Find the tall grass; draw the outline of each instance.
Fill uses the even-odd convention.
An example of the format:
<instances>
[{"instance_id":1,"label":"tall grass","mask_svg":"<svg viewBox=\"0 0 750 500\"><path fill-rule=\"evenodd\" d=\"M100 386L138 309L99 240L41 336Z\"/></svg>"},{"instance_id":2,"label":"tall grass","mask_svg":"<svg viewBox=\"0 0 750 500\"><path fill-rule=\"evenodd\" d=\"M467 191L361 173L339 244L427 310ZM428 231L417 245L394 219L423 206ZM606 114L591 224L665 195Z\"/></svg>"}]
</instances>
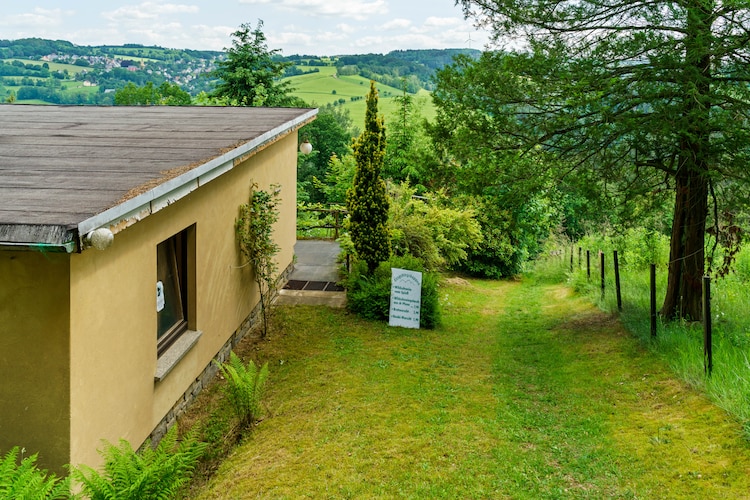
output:
<instances>
[{"instance_id":1,"label":"tall grass","mask_svg":"<svg viewBox=\"0 0 750 500\"><path fill-rule=\"evenodd\" d=\"M737 258L734 271L725 277L712 279L711 293L712 297L711 307L713 331L713 370L710 376L704 372L703 323L682 321L666 322L657 320L657 337L651 338L650 323L649 261L657 263L656 295L658 309L665 295L667 276L668 244L666 238L640 231L633 233L625 233L619 239L589 237L575 245L566 245L563 254L545 258L537 262L534 272L540 275L561 277L578 293L586 296L603 310L612 313L618 313L617 309L613 263L613 250L618 249L623 309L618 315L627 329L664 360L681 379L708 395L716 404L739 420L745 429L746 437L750 439L750 318L747 313L750 309L750 249L743 249ZM599 250L605 253L605 294L602 298L601 286ZM585 254L587 249L591 251L591 277L587 274ZM578 246L583 249L580 266L578 258ZM570 269L570 255L573 251L573 270Z\"/></svg>"}]
</instances>

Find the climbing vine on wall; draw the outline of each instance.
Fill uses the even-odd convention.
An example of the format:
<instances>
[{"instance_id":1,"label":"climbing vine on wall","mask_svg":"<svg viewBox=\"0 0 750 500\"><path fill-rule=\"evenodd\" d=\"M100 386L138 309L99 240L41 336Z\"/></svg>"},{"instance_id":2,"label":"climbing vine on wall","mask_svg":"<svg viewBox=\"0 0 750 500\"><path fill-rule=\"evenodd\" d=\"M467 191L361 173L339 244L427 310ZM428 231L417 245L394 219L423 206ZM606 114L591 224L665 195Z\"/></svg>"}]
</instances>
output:
<instances>
[{"instance_id":1,"label":"climbing vine on wall","mask_svg":"<svg viewBox=\"0 0 750 500\"><path fill-rule=\"evenodd\" d=\"M280 248L273 238L273 226L277 221L279 216L278 207L280 200L280 185L271 185L269 191L259 190L257 183L251 183L248 203L240 205L238 219L235 225L236 232L241 254L246 263L252 266L254 273L254 278L259 288L261 298L260 302L262 319L262 336L266 337L272 302L278 292L279 275L275 257Z\"/></svg>"}]
</instances>

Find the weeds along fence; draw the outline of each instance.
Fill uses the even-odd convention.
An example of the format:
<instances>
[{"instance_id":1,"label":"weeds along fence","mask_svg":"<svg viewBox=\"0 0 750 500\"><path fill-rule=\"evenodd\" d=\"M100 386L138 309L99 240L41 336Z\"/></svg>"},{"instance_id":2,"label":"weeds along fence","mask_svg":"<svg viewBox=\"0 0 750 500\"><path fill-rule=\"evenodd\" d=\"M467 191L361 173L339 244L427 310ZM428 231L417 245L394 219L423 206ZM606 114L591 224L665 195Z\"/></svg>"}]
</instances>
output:
<instances>
[{"instance_id":1,"label":"weeds along fence","mask_svg":"<svg viewBox=\"0 0 750 500\"><path fill-rule=\"evenodd\" d=\"M604 252L586 250L577 246L551 251L537 266L538 271L556 277L562 276L576 292L588 297L603 310L618 314L623 324L651 350L658 354L687 383L703 390L721 407L741 421L750 439L750 297L750 285L744 272L738 272L719 279L705 279L704 307L703 322L677 321L663 322L657 311L665 294L667 275L667 264L663 261L653 266L639 261L641 256L618 252L616 262L614 251L610 249ZM738 262L740 269L745 264Z\"/></svg>"},{"instance_id":2,"label":"weeds along fence","mask_svg":"<svg viewBox=\"0 0 750 500\"><path fill-rule=\"evenodd\" d=\"M704 280L704 322L677 321L663 322L656 309L665 295L667 276L666 256L658 260L655 266L645 262L639 249L617 253L617 273L613 249L589 251L576 245L549 252L546 259L538 261L536 273L545 274L555 279L562 277L578 293L588 297L604 311L617 313L625 327L642 340L643 344L665 360L678 376L691 385L702 390L719 406L739 420L744 428L746 436L750 440L750 289L749 270L750 252L738 257L738 272L719 279Z\"/></svg>"}]
</instances>

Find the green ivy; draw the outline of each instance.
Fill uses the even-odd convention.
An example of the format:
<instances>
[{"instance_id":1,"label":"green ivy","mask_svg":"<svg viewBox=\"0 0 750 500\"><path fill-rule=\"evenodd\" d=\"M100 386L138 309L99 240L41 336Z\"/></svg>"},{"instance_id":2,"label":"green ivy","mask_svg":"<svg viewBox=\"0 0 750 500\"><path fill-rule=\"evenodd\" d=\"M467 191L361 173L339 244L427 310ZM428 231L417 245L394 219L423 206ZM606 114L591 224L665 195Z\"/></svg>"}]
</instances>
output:
<instances>
[{"instance_id":1,"label":"green ivy","mask_svg":"<svg viewBox=\"0 0 750 500\"><path fill-rule=\"evenodd\" d=\"M253 268L255 281L258 285L261 298L260 304L263 321L263 328L262 335L266 337L271 309L271 305L278 291L278 268L274 258L280 249L273 237L273 226L278 220L279 215L278 208L280 200L280 186L271 184L271 192L259 190L257 183L251 183L249 201L239 207L239 216L235 228L241 254L246 261Z\"/></svg>"}]
</instances>

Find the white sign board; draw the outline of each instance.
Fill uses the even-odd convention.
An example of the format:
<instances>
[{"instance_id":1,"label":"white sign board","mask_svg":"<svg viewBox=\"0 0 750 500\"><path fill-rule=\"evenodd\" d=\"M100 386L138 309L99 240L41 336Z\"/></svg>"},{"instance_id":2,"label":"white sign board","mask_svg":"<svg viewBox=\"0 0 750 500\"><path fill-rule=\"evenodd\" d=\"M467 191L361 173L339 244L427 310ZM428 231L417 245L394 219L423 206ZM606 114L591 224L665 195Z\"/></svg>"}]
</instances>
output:
<instances>
[{"instance_id":1,"label":"white sign board","mask_svg":"<svg viewBox=\"0 0 750 500\"><path fill-rule=\"evenodd\" d=\"M409 328L419 328L420 320L421 298L422 273L403 269L392 268L392 278L389 321L389 326L397 326Z\"/></svg>"}]
</instances>

